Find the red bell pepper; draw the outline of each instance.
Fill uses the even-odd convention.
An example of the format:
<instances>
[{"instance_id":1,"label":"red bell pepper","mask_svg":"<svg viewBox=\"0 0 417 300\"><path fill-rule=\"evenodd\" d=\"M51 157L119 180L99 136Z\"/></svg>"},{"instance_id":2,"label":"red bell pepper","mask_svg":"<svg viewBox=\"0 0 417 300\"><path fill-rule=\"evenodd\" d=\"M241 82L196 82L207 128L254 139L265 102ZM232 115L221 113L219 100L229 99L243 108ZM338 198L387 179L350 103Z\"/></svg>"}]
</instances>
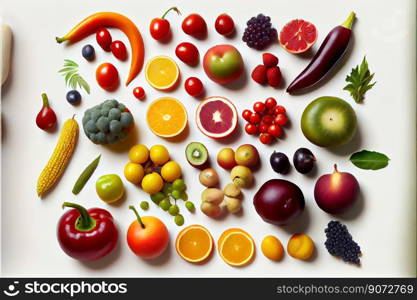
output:
<instances>
[{"instance_id":1,"label":"red bell pepper","mask_svg":"<svg viewBox=\"0 0 417 300\"><path fill-rule=\"evenodd\" d=\"M92 208L87 210L80 205L74 203L64 202L62 208L70 207L74 208L67 212L60 218L57 229L57 236L60 246L66 254L77 260L90 261L98 259L103 257L110 253L116 246L118 239L118 231L111 214L106 210L98 208Z\"/></svg>"}]
</instances>

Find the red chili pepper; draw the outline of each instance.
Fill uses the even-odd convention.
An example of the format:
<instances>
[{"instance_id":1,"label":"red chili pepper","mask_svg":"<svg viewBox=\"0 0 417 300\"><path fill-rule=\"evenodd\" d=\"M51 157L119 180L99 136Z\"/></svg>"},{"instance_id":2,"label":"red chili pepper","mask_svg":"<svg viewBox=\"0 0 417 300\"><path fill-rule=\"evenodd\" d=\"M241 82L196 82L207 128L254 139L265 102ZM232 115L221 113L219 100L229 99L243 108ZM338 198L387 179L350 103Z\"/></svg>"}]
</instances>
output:
<instances>
[{"instance_id":1,"label":"red chili pepper","mask_svg":"<svg viewBox=\"0 0 417 300\"><path fill-rule=\"evenodd\" d=\"M57 122L57 118L55 112L50 108L48 99L46 94L44 92L42 95L43 102L43 106L41 110L38 114L36 118L36 123L39 128L43 130L48 130L52 128L56 123Z\"/></svg>"},{"instance_id":2,"label":"red chili pepper","mask_svg":"<svg viewBox=\"0 0 417 300\"><path fill-rule=\"evenodd\" d=\"M118 231L114 223L112 215L106 210L98 208L92 208L87 210L80 205L74 203L64 202L62 207L74 207L63 215L59 221L57 231L57 236L60 246L66 254L77 260L90 261L98 259L103 257L110 253L116 246L118 239Z\"/></svg>"}]
</instances>

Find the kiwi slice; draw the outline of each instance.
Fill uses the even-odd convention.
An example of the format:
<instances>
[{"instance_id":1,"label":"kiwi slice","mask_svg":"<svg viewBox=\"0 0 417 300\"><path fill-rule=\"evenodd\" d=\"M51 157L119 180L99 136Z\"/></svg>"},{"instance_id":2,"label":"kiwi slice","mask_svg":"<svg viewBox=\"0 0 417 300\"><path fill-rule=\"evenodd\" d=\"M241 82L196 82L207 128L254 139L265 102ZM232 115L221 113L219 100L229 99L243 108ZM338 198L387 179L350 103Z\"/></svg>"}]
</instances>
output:
<instances>
[{"instance_id":1,"label":"kiwi slice","mask_svg":"<svg viewBox=\"0 0 417 300\"><path fill-rule=\"evenodd\" d=\"M190 142L192 143L188 144L185 150L185 153L187 160L191 166L198 168L203 168L207 165L209 157L207 148L201 143L199 142Z\"/></svg>"}]
</instances>

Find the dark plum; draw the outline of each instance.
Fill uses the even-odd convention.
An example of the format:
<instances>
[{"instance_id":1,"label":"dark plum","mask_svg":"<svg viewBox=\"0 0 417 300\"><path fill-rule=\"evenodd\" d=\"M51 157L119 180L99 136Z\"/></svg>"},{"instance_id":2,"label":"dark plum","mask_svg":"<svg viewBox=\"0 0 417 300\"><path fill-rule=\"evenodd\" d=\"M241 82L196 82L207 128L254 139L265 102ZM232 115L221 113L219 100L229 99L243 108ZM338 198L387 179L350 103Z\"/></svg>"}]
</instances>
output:
<instances>
[{"instance_id":1,"label":"dark plum","mask_svg":"<svg viewBox=\"0 0 417 300\"><path fill-rule=\"evenodd\" d=\"M80 93L76 90L72 90L67 93L66 98L69 103L73 105L76 105L80 103L81 101L81 97Z\"/></svg>"},{"instance_id":2,"label":"dark plum","mask_svg":"<svg viewBox=\"0 0 417 300\"><path fill-rule=\"evenodd\" d=\"M94 60L95 56L95 51L93 46L89 44L86 44L82 49L82 55L86 60L90 61Z\"/></svg>"},{"instance_id":3,"label":"dark plum","mask_svg":"<svg viewBox=\"0 0 417 300\"><path fill-rule=\"evenodd\" d=\"M288 157L284 153L275 151L271 154L270 158L270 162L272 169L276 172L282 174L287 174L290 168L290 163Z\"/></svg>"},{"instance_id":4,"label":"dark plum","mask_svg":"<svg viewBox=\"0 0 417 300\"><path fill-rule=\"evenodd\" d=\"M309 172L313 169L316 159L312 152L306 148L299 148L294 154L293 158L293 162L294 166L299 173L305 174Z\"/></svg>"}]
</instances>

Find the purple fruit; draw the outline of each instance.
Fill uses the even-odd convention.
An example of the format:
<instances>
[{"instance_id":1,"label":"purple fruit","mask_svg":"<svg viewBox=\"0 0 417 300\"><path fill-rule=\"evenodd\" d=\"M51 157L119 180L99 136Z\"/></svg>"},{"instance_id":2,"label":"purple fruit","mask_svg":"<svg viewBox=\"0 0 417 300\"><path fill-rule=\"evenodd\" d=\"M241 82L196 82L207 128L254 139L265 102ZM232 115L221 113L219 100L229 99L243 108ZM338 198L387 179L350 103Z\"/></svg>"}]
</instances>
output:
<instances>
[{"instance_id":1,"label":"purple fruit","mask_svg":"<svg viewBox=\"0 0 417 300\"><path fill-rule=\"evenodd\" d=\"M358 182L352 174L345 172L339 172L336 165L334 165L334 172L331 174L325 174L318 179L315 186L314 195L316 202L321 209L330 214L339 214L343 213L353 206L359 196L360 187Z\"/></svg>"},{"instance_id":2,"label":"purple fruit","mask_svg":"<svg viewBox=\"0 0 417 300\"><path fill-rule=\"evenodd\" d=\"M286 225L293 221L304 209L305 203L303 194L299 187L290 181L279 179L275 179L265 182L257 192L254 197L253 203L257 212L262 218L266 222L278 225Z\"/></svg>"}]
</instances>

